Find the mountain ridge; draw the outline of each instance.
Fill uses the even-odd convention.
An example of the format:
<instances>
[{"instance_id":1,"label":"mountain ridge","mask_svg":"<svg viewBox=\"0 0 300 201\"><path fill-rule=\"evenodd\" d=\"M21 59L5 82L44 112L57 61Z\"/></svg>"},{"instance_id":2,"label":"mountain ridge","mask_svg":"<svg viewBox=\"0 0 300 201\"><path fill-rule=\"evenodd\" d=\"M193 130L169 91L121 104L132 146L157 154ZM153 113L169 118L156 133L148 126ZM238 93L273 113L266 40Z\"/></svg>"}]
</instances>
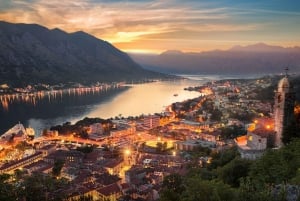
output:
<instances>
[{"instance_id":1,"label":"mountain ridge","mask_svg":"<svg viewBox=\"0 0 300 201\"><path fill-rule=\"evenodd\" d=\"M191 74L237 74L256 73L261 74L278 73L282 73L285 67L289 67L293 73L300 73L300 48L299 46L291 47L272 46L264 43L256 43L256 44L245 46L235 46L227 50L216 50L201 52L182 52L171 50L173 51L166 51L158 55L139 55L131 53L130 56L137 62L146 68L166 73Z\"/></svg>"},{"instance_id":2,"label":"mountain ridge","mask_svg":"<svg viewBox=\"0 0 300 201\"><path fill-rule=\"evenodd\" d=\"M167 76L144 69L134 61L125 53L119 50L109 43L93 36L82 31L68 33L57 28L51 29L35 24L16 24L0 21L0 38L1 42L0 47L0 83L7 83L11 85L19 86L28 84L41 83L53 84L71 82L88 83L99 82L128 81L165 77Z\"/></svg>"}]
</instances>

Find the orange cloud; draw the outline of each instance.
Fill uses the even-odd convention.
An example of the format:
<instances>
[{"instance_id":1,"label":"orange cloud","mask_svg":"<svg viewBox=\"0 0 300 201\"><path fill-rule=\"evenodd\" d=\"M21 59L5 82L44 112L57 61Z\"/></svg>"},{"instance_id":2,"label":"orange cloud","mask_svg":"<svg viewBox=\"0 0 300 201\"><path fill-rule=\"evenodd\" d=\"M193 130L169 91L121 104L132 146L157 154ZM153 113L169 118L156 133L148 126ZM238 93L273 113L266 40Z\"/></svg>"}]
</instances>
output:
<instances>
[{"instance_id":1,"label":"orange cloud","mask_svg":"<svg viewBox=\"0 0 300 201\"><path fill-rule=\"evenodd\" d=\"M269 11L259 10L236 9L217 5L192 1L171 1L165 0L143 1L104 1L76 0L15 0L6 5L0 2L0 19L11 22L22 23L35 23L40 24L49 28L59 28L66 31L71 32L82 30L104 40L111 42L121 49L126 50L155 51L159 52L169 49L178 49L188 51L198 51L221 48L222 49L235 45L237 41L242 45L259 41L278 43L285 44L286 38L290 38L289 33L283 34L280 37L275 34L277 24L272 21L255 20L256 13L261 12L271 13ZM296 34L291 37L298 39L288 43L298 44L300 39ZM288 12L289 16L298 15L299 13ZM280 15L286 14L286 12L276 12L273 14ZM273 31L268 34L267 29Z\"/></svg>"}]
</instances>

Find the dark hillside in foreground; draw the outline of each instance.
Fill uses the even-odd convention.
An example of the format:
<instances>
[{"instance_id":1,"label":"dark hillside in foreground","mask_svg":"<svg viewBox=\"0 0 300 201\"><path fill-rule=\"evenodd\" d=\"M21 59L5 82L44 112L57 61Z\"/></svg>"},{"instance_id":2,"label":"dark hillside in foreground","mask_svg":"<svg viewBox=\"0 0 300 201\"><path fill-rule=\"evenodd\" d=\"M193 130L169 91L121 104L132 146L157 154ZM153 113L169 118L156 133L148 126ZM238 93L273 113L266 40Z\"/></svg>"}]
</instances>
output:
<instances>
[{"instance_id":1,"label":"dark hillside in foreground","mask_svg":"<svg viewBox=\"0 0 300 201\"><path fill-rule=\"evenodd\" d=\"M294 86L294 89L296 93L296 102L297 100L299 104L300 102L300 75L296 76L296 77L292 79L292 82Z\"/></svg>"},{"instance_id":2,"label":"dark hillside in foreground","mask_svg":"<svg viewBox=\"0 0 300 201\"><path fill-rule=\"evenodd\" d=\"M107 42L94 37L84 32L67 33L58 29L54 29L50 30L44 27L33 24L14 24L0 21L0 80L0 84L7 83L14 86L39 83L46 83L51 84L72 82L87 83L98 82L125 81L129 81L164 77L164 75L146 70L142 68L136 63L125 53L119 50Z\"/></svg>"}]
</instances>

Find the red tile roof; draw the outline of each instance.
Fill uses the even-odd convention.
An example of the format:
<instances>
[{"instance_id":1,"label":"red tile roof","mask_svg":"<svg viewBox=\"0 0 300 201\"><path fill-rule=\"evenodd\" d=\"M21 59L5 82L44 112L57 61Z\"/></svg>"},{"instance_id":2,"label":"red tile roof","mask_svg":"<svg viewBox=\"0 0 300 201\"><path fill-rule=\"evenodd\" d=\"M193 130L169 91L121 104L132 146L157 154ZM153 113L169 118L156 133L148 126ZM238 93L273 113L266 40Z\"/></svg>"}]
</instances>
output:
<instances>
[{"instance_id":1,"label":"red tile roof","mask_svg":"<svg viewBox=\"0 0 300 201\"><path fill-rule=\"evenodd\" d=\"M107 196L117 193L121 193L121 191L118 185L119 184L113 183L115 184L112 184L108 186L103 187L99 189L96 190L101 194L105 196Z\"/></svg>"}]
</instances>

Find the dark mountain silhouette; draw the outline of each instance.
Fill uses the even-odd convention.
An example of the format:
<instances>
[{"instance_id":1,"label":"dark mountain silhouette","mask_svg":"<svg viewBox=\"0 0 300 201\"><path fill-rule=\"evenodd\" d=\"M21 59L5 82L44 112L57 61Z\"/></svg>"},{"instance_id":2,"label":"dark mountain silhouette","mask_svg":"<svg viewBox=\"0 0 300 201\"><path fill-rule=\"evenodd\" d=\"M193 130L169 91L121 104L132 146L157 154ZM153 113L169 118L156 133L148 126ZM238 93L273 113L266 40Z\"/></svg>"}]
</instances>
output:
<instances>
[{"instance_id":1,"label":"dark mountain silhouette","mask_svg":"<svg viewBox=\"0 0 300 201\"><path fill-rule=\"evenodd\" d=\"M292 72L300 72L300 47L286 48L278 46L272 46L261 43L247 46L235 46L228 50L224 51L219 50L196 53L183 53L179 51L167 51L159 55L131 54L131 57L146 68L162 72L173 73L184 73L207 74L239 74L254 73L258 74L277 73L282 73L284 68L288 66Z\"/></svg>"},{"instance_id":2,"label":"dark mountain silhouette","mask_svg":"<svg viewBox=\"0 0 300 201\"><path fill-rule=\"evenodd\" d=\"M46 83L51 84L73 82L86 83L114 81L124 81L141 80L147 78L154 78L163 77L164 75L146 70L142 68L136 63L125 53L119 50L110 44L93 36L83 32L67 33L59 29L54 29L50 30L39 25L33 24L14 24L0 21L0 84L7 83L14 86L36 83Z\"/></svg>"}]
</instances>

